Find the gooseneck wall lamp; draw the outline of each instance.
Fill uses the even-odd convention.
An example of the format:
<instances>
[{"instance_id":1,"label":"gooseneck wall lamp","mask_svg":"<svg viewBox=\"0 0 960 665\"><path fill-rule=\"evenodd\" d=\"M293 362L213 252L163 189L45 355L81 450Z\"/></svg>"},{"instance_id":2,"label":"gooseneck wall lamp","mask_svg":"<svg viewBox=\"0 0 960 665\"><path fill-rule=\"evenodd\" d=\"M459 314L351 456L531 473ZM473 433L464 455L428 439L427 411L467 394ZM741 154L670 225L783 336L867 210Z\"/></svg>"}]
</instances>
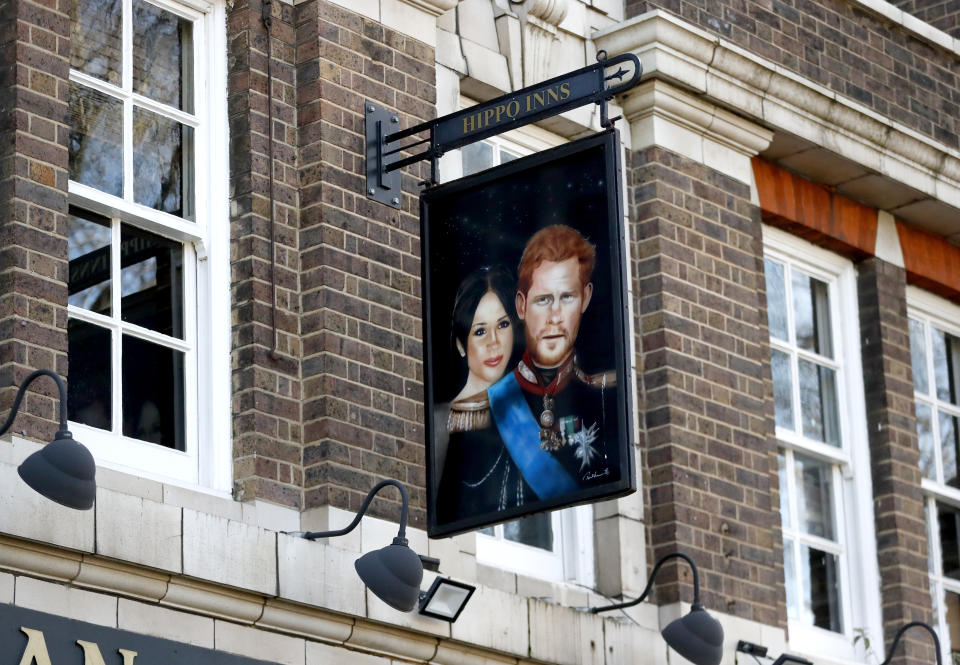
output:
<instances>
[{"instance_id":1,"label":"gooseneck wall lamp","mask_svg":"<svg viewBox=\"0 0 960 665\"><path fill-rule=\"evenodd\" d=\"M376 596L395 609L405 612L412 611L418 604L423 573L423 565L419 556L409 548L405 533L408 511L408 495L402 484L395 480L389 479L380 482L369 491L359 511L351 523L343 529L319 532L288 532L289 534L311 540L345 535L356 527L367 510L375 494L390 484L399 490L402 502L398 534L388 546L366 553L355 562L355 568L362 581Z\"/></svg>"},{"instance_id":2,"label":"gooseneck wall lamp","mask_svg":"<svg viewBox=\"0 0 960 665\"><path fill-rule=\"evenodd\" d=\"M935 646L936 664L942 665L941 654L941 646L937 635L933 628L924 622L916 621L906 624L898 630L895 636L885 659L881 665L889 665L900 640L905 631L913 627L921 627L928 631L932 638Z\"/></svg>"},{"instance_id":3,"label":"gooseneck wall lamp","mask_svg":"<svg viewBox=\"0 0 960 665\"><path fill-rule=\"evenodd\" d=\"M39 369L30 374L19 388L7 420L0 429L0 437L9 430L17 414L27 388L33 380L41 376L47 376L53 379L59 391L60 426L54 440L27 458L18 468L19 475L32 488L47 498L70 508L86 510L93 506L96 493L95 473L96 466L92 455L83 445L74 440L67 426L68 409L66 389L60 377L51 370Z\"/></svg>"},{"instance_id":4,"label":"gooseneck wall lamp","mask_svg":"<svg viewBox=\"0 0 960 665\"><path fill-rule=\"evenodd\" d=\"M671 622L662 632L664 639L678 654L697 665L717 665L721 662L724 633L721 624L707 612L700 601L698 570L692 559L684 553L674 552L661 557L656 563L645 588L640 596L633 601L593 608L591 612L596 613L635 606L641 602L649 595L656 576L662 565L671 558L682 558L691 566L693 577L694 597L690 612L686 615Z\"/></svg>"}]
</instances>

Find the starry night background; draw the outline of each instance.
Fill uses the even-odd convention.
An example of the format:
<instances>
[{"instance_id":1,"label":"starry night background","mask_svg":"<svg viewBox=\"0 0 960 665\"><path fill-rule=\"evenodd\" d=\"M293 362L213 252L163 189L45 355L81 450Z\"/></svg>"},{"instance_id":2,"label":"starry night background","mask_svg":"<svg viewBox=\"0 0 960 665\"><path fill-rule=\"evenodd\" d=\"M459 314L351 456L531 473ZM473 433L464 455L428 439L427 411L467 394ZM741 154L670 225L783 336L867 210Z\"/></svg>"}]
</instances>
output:
<instances>
[{"instance_id":1,"label":"starry night background","mask_svg":"<svg viewBox=\"0 0 960 665\"><path fill-rule=\"evenodd\" d=\"M592 300L582 320L576 346L581 365L587 373L615 369L617 352L614 306L622 307L620 296L612 291L613 283L619 288L619 248L610 242L617 235L617 222L610 208L606 159L607 144L598 144L550 163L543 163L552 151L538 153L445 185L424 194L423 226L425 287L429 290L429 320L424 322L434 403L449 401L462 387L466 377L465 361L450 347L451 315L456 292L463 278L480 266L502 264L515 275L526 242L538 229L553 224L566 224L580 231L596 248L596 263L592 277L594 288ZM523 336L522 327L514 332L522 350Z\"/></svg>"}]
</instances>

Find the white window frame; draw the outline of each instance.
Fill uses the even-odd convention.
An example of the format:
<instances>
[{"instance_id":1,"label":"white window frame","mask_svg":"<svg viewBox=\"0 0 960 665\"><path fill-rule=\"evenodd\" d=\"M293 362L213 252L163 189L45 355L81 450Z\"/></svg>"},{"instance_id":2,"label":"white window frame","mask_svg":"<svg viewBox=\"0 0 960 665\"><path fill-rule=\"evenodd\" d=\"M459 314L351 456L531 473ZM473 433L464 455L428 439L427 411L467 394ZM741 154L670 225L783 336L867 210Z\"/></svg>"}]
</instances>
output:
<instances>
[{"instance_id":1,"label":"white window frame","mask_svg":"<svg viewBox=\"0 0 960 665\"><path fill-rule=\"evenodd\" d=\"M173 450L74 422L69 423L74 435L90 449L99 465L144 477L209 490L227 496L232 484L230 404L230 340L228 167L227 117L226 40L226 10L223 2L208 3L200 0L143 0L193 22L194 113L185 113L129 91L132 74L132 0L123 0L123 88L71 69L70 81L123 100L123 196L115 196L71 180L68 185L69 204L110 218L114 240L111 246L113 278L119 275L119 236L115 229L123 222L184 243L184 337L179 343L152 331L116 321L74 306L68 306L69 317L107 327L115 337L121 331L145 339L162 340L166 347L184 351L184 375L185 451ZM149 110L162 109L164 115L194 129L194 222L133 202L133 154L126 149L131 143L133 104ZM112 346L112 393L114 420L118 418L121 393L117 389L122 369L119 356L120 345L115 341ZM120 285L115 278L111 294L114 314L119 311Z\"/></svg>"},{"instance_id":2,"label":"white window frame","mask_svg":"<svg viewBox=\"0 0 960 665\"><path fill-rule=\"evenodd\" d=\"M791 267L828 283L834 361L830 366L836 370L839 424L841 443L840 447L804 438L801 428L794 432L781 427L776 428L779 448L798 454L833 464L835 526L838 545L806 535L799 536L799 524L783 531L785 535L823 550L839 554L842 634L788 620L788 637L791 650L822 658L863 660L866 655L852 644L860 629L875 641L882 638L882 626L872 487L862 370L856 272L852 262L774 227L763 225L764 257L785 265L785 281L789 292ZM794 468L788 465L788 487L780 490L790 492L791 505L795 507ZM771 348L797 354L795 346L782 344L770 336ZM794 385L794 423L800 423L801 405ZM792 299L787 298L787 312L790 335L794 335ZM796 377L796 361L791 359L792 376ZM818 364L826 364L820 356L816 356Z\"/></svg>"},{"instance_id":3,"label":"white window frame","mask_svg":"<svg viewBox=\"0 0 960 665\"><path fill-rule=\"evenodd\" d=\"M503 537L503 525L495 526L493 536L477 532L477 562L531 577L556 582L573 581L591 588L594 584L593 511L591 505L583 505L550 513L553 532L553 549L550 551L507 540ZM494 165L500 164L500 151L504 150L514 155L523 156L564 144L567 140L540 128L532 125L487 138L482 141L494 147ZM443 161L440 176L442 183L464 176L458 150L451 153L457 157ZM461 96L460 107L464 108L475 105L474 101Z\"/></svg>"},{"instance_id":4,"label":"white window frame","mask_svg":"<svg viewBox=\"0 0 960 665\"><path fill-rule=\"evenodd\" d=\"M960 580L943 576L943 570L937 504L948 505L960 511L960 490L939 481L943 478L941 456L938 451L935 460L937 480L922 477L921 484L927 521L928 547L928 562L931 595L936 612L935 622L941 645L944 662L951 663L951 644L946 620L945 591L960 595ZM960 307L945 299L913 286L907 286L907 318L921 320L925 325L925 359L927 370L929 394L920 397L914 388L914 399L929 406L935 415L938 409L960 417L960 407L946 405L936 398L936 390L930 326L960 338ZM939 424L934 416L932 420L934 431L938 433ZM939 437L934 436L935 443Z\"/></svg>"}]
</instances>

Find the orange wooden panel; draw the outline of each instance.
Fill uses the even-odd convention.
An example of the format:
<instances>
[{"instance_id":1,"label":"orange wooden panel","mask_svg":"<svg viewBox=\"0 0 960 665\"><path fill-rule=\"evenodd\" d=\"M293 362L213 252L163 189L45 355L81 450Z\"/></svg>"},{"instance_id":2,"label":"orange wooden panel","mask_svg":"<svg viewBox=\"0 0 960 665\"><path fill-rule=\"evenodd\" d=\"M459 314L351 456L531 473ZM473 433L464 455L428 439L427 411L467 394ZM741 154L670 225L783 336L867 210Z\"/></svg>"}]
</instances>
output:
<instances>
[{"instance_id":1,"label":"orange wooden panel","mask_svg":"<svg viewBox=\"0 0 960 665\"><path fill-rule=\"evenodd\" d=\"M754 157L753 165L761 208L767 221L787 228L812 241L851 256L860 258L874 254L877 234L877 210L834 193L828 188L800 177L765 160Z\"/></svg>"},{"instance_id":2,"label":"orange wooden panel","mask_svg":"<svg viewBox=\"0 0 960 665\"><path fill-rule=\"evenodd\" d=\"M903 254L909 282L954 300L960 299L960 247L952 244L939 235L913 227L896 219L896 225Z\"/></svg>"}]
</instances>

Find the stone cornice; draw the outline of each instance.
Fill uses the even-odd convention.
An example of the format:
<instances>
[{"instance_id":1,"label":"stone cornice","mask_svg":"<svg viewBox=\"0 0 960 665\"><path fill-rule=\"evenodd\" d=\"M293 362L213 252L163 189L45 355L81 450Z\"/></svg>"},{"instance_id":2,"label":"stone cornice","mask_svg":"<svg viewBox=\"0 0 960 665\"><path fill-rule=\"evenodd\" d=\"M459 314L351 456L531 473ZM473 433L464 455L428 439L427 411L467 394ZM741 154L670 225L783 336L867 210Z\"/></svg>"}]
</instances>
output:
<instances>
[{"instance_id":1,"label":"stone cornice","mask_svg":"<svg viewBox=\"0 0 960 665\"><path fill-rule=\"evenodd\" d=\"M404 3L410 5L435 17L440 15L453 8L458 4L458 0L399 0Z\"/></svg>"},{"instance_id":2,"label":"stone cornice","mask_svg":"<svg viewBox=\"0 0 960 665\"><path fill-rule=\"evenodd\" d=\"M660 10L654 10L594 35L595 44L613 54L635 52L643 63L645 76L665 79L772 129L782 129L952 206L960 208L960 153L832 91Z\"/></svg>"}]
</instances>

